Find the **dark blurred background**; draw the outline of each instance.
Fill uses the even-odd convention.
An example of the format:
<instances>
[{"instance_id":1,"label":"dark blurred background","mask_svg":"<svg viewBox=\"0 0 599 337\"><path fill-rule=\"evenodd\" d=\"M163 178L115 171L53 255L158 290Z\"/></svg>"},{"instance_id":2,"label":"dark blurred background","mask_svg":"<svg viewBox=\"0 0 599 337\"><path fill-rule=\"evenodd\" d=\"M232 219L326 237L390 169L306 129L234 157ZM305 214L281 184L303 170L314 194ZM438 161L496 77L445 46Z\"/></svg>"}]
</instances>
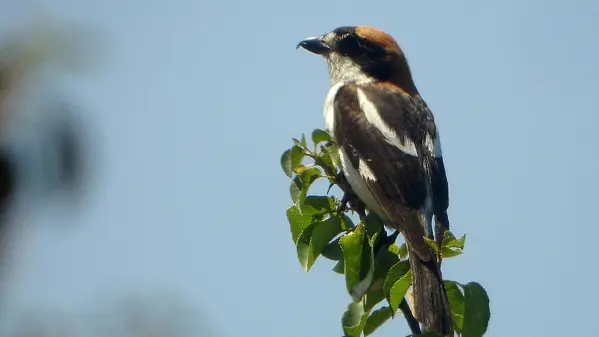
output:
<instances>
[{"instance_id":1,"label":"dark blurred background","mask_svg":"<svg viewBox=\"0 0 599 337\"><path fill-rule=\"evenodd\" d=\"M77 94L65 88L65 76L81 76L88 65L90 49L96 47L93 35L84 35L85 27L69 26L48 17L40 17L19 28L5 31L0 40L0 258L0 278L5 286L11 279L11 275L22 261L17 253L25 251L19 234L36 227L52 225L55 230L77 230L77 224L85 218L87 209L93 206L93 186L102 166L101 147L94 125L89 123L89 110L79 104ZM200 312L185 298L175 291L116 292L110 296L97 296L74 308L68 309L51 304L27 304L9 300L10 287L1 289L0 336L15 337L120 336L142 337L159 336L180 337L212 335ZM35 215L51 210L62 215L60 221L32 221ZM46 286L44 277L37 281L37 288Z\"/></svg>"}]
</instances>

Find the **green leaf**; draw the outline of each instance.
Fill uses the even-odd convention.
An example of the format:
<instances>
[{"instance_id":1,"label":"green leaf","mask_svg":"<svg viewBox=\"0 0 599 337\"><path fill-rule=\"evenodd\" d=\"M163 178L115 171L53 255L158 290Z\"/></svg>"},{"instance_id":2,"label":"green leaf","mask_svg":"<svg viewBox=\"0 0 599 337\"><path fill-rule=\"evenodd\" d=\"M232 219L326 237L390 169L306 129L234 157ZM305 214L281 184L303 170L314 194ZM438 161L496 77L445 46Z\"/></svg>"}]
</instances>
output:
<instances>
[{"instance_id":1,"label":"green leaf","mask_svg":"<svg viewBox=\"0 0 599 337\"><path fill-rule=\"evenodd\" d=\"M313 155L313 157L315 164L320 166L326 171L327 170L335 172L336 170L333 162L328 154L323 152L320 152L315 155ZM333 180L329 178L330 182Z\"/></svg>"},{"instance_id":2,"label":"green leaf","mask_svg":"<svg viewBox=\"0 0 599 337\"><path fill-rule=\"evenodd\" d=\"M292 181L290 185L290 192L291 198L294 204L297 208L301 210L309 189L313 182L322 176L321 171L317 168L311 168L305 170L295 177Z\"/></svg>"},{"instance_id":3,"label":"green leaf","mask_svg":"<svg viewBox=\"0 0 599 337\"><path fill-rule=\"evenodd\" d=\"M308 227L312 225L313 221L311 219L319 217L315 214L309 215L304 214L300 214L296 207L292 206L287 209L287 217L290 224L290 228L292 236L293 243L297 245L298 240L301 235Z\"/></svg>"},{"instance_id":4,"label":"green leaf","mask_svg":"<svg viewBox=\"0 0 599 337\"><path fill-rule=\"evenodd\" d=\"M427 237L424 237L424 241L434 250L435 254L438 254L439 250L437 243L433 240Z\"/></svg>"},{"instance_id":5,"label":"green leaf","mask_svg":"<svg viewBox=\"0 0 599 337\"><path fill-rule=\"evenodd\" d=\"M282 154L281 159L281 166L286 175L291 178L294 170L298 166L299 166L305 155L304 151L298 146L293 146L292 148L287 150Z\"/></svg>"},{"instance_id":6,"label":"green leaf","mask_svg":"<svg viewBox=\"0 0 599 337\"><path fill-rule=\"evenodd\" d=\"M400 248L397 244L393 243L395 244L390 245L388 249L389 251L390 252L395 255L398 256L400 255Z\"/></svg>"},{"instance_id":7,"label":"green leaf","mask_svg":"<svg viewBox=\"0 0 599 337\"><path fill-rule=\"evenodd\" d=\"M311 137L315 147L320 143L323 142L329 142L332 140L330 135L325 131L320 129L314 129L312 133L312 137Z\"/></svg>"},{"instance_id":8,"label":"green leaf","mask_svg":"<svg viewBox=\"0 0 599 337\"><path fill-rule=\"evenodd\" d=\"M411 271L409 271L397 281L395 283L391 289L390 294L390 304L393 312L395 312L399 306L411 284Z\"/></svg>"},{"instance_id":9,"label":"green leaf","mask_svg":"<svg viewBox=\"0 0 599 337\"><path fill-rule=\"evenodd\" d=\"M301 148L305 148L301 142L297 139L296 138L292 138L292 142L297 146Z\"/></svg>"},{"instance_id":10,"label":"green leaf","mask_svg":"<svg viewBox=\"0 0 599 337\"><path fill-rule=\"evenodd\" d=\"M295 139L297 138L292 138L292 142L297 146L303 149L307 149L307 144L305 134L302 133L301 138L301 140Z\"/></svg>"},{"instance_id":11,"label":"green leaf","mask_svg":"<svg viewBox=\"0 0 599 337\"><path fill-rule=\"evenodd\" d=\"M300 143L303 148L307 148L307 144L305 134L302 133L301 139Z\"/></svg>"},{"instance_id":12,"label":"green leaf","mask_svg":"<svg viewBox=\"0 0 599 337\"><path fill-rule=\"evenodd\" d=\"M289 149L284 152L283 153L280 160L280 164L283 170L287 176L291 178L292 176L293 168L291 162L291 149Z\"/></svg>"},{"instance_id":13,"label":"green leaf","mask_svg":"<svg viewBox=\"0 0 599 337\"><path fill-rule=\"evenodd\" d=\"M489 298L484 288L479 283L474 282L463 285L464 293L464 299L465 303L463 325L463 337L479 337L483 336L487 329L490 316Z\"/></svg>"},{"instance_id":14,"label":"green leaf","mask_svg":"<svg viewBox=\"0 0 599 337\"><path fill-rule=\"evenodd\" d=\"M361 223L352 232L345 235L339 241L343 252L344 260L346 286L349 293L355 301L359 300L366 292L371 284L374 273L374 256L372 253L372 249L369 244L365 229L365 225Z\"/></svg>"},{"instance_id":15,"label":"green leaf","mask_svg":"<svg viewBox=\"0 0 599 337\"><path fill-rule=\"evenodd\" d=\"M324 249L322 250L321 255L328 259L335 261L340 261L343 257L343 253L339 244L339 238L338 238L326 245Z\"/></svg>"},{"instance_id":16,"label":"green leaf","mask_svg":"<svg viewBox=\"0 0 599 337\"><path fill-rule=\"evenodd\" d=\"M340 259L337 263L332 269L335 273L342 274L342 276L345 272L344 259Z\"/></svg>"},{"instance_id":17,"label":"green leaf","mask_svg":"<svg viewBox=\"0 0 599 337\"><path fill-rule=\"evenodd\" d=\"M342 228L345 230L353 229L355 226L351 218L345 214L343 214L343 216L341 219Z\"/></svg>"},{"instance_id":18,"label":"green leaf","mask_svg":"<svg viewBox=\"0 0 599 337\"><path fill-rule=\"evenodd\" d=\"M343 329L345 336L350 337L360 337L368 317L368 313L364 311L363 302L354 302L349 305L347 311L343 314L342 319L342 323Z\"/></svg>"},{"instance_id":19,"label":"green leaf","mask_svg":"<svg viewBox=\"0 0 599 337\"><path fill-rule=\"evenodd\" d=\"M386 277L383 287L384 293L388 300L390 299L390 293L392 288L397 281L406 274L410 269L410 264L404 260L397 263L391 267Z\"/></svg>"},{"instance_id":20,"label":"green leaf","mask_svg":"<svg viewBox=\"0 0 599 337\"><path fill-rule=\"evenodd\" d=\"M287 217L289 222L292 239L296 246L299 261L304 270L309 270L317 257L327 244L331 240L341 231L341 225L338 218L331 218L324 220L332 211L335 203L334 198L321 196L308 196L305 201L301 212L294 206L287 208ZM331 232L337 232L332 235Z\"/></svg>"},{"instance_id":21,"label":"green leaf","mask_svg":"<svg viewBox=\"0 0 599 337\"><path fill-rule=\"evenodd\" d=\"M462 331L464 313L464 297L457 282L453 281L445 280L444 283L450 308L454 330L461 335Z\"/></svg>"},{"instance_id":22,"label":"green leaf","mask_svg":"<svg viewBox=\"0 0 599 337\"><path fill-rule=\"evenodd\" d=\"M442 253L441 253L443 258L449 258L461 255L463 252L459 249L452 249L445 246L443 247L442 248Z\"/></svg>"},{"instance_id":23,"label":"green leaf","mask_svg":"<svg viewBox=\"0 0 599 337\"><path fill-rule=\"evenodd\" d=\"M296 166L295 166L293 170L293 173L297 174L295 175L299 175L301 174L305 171L309 169L314 168L314 165L304 165L300 164Z\"/></svg>"},{"instance_id":24,"label":"green leaf","mask_svg":"<svg viewBox=\"0 0 599 337\"><path fill-rule=\"evenodd\" d=\"M375 280L382 279L381 285L381 289L385 280L389 274L390 270L400 262L399 257L395 254L388 250L382 250L375 256L375 272L374 276Z\"/></svg>"},{"instance_id":25,"label":"green leaf","mask_svg":"<svg viewBox=\"0 0 599 337\"><path fill-rule=\"evenodd\" d=\"M371 287L367 292L365 295L364 300L364 307L366 311L370 311L371 310L378 304L385 299L385 296L381 285L374 288L371 285Z\"/></svg>"},{"instance_id":26,"label":"green leaf","mask_svg":"<svg viewBox=\"0 0 599 337\"><path fill-rule=\"evenodd\" d=\"M326 215L332 211L331 198L323 196L308 196L305 200L301 214L295 206L292 206L287 209L287 217L290 227L293 243L297 244L299 238L303 231L314 223L323 220Z\"/></svg>"},{"instance_id":27,"label":"green leaf","mask_svg":"<svg viewBox=\"0 0 599 337\"><path fill-rule=\"evenodd\" d=\"M372 233L372 237L368 232L368 228L367 230L367 238L368 238L367 242L369 246L369 248L373 248L376 246L376 242L377 242L380 235L380 234L381 233L377 232Z\"/></svg>"},{"instance_id":28,"label":"green leaf","mask_svg":"<svg viewBox=\"0 0 599 337\"><path fill-rule=\"evenodd\" d=\"M455 239L448 242L445 246L449 248L455 248L464 249L464 248L466 236L465 233L463 236L458 239Z\"/></svg>"},{"instance_id":29,"label":"green leaf","mask_svg":"<svg viewBox=\"0 0 599 337\"><path fill-rule=\"evenodd\" d=\"M362 256L363 244L365 233L365 227L360 223L353 232L347 234L340 238L339 242L343 252L344 260L344 271L346 283L346 287L349 293L353 288L353 287L361 281L361 276L360 274L362 262Z\"/></svg>"},{"instance_id":30,"label":"green leaf","mask_svg":"<svg viewBox=\"0 0 599 337\"><path fill-rule=\"evenodd\" d=\"M302 192L303 187L303 183L300 177L301 176L296 176L292 181L289 188L290 194L291 199L293 203L298 209L299 211L300 207L299 202L300 196Z\"/></svg>"},{"instance_id":31,"label":"green leaf","mask_svg":"<svg viewBox=\"0 0 599 337\"><path fill-rule=\"evenodd\" d=\"M371 246L375 246L374 245L375 240L371 240L376 237L374 236L379 236L381 232L383 229L383 223L381 219L373 212L369 212L367 216L366 216L364 220L366 227L368 237L370 238Z\"/></svg>"},{"instance_id":32,"label":"green leaf","mask_svg":"<svg viewBox=\"0 0 599 337\"><path fill-rule=\"evenodd\" d=\"M361 300L363 296L367 293L371 286L374 279L374 269L375 255L373 249L374 243L378 237L379 233L375 233L373 237L369 239L368 232L364 237L363 244L362 257L360 273L360 279L362 280L351 289L350 294L355 301Z\"/></svg>"},{"instance_id":33,"label":"green leaf","mask_svg":"<svg viewBox=\"0 0 599 337\"><path fill-rule=\"evenodd\" d=\"M331 217L326 220L314 224L309 244L309 252L305 267L307 272L312 267L315 261L327 245L342 231L340 220L336 217Z\"/></svg>"},{"instance_id":34,"label":"green leaf","mask_svg":"<svg viewBox=\"0 0 599 337\"><path fill-rule=\"evenodd\" d=\"M403 243L399 248L399 254L401 259L403 260L407 258L408 256L408 251L406 243Z\"/></svg>"},{"instance_id":35,"label":"green leaf","mask_svg":"<svg viewBox=\"0 0 599 337\"><path fill-rule=\"evenodd\" d=\"M442 246L445 246L450 242L454 240L456 240L456 238L452 232L448 230L446 230L443 235Z\"/></svg>"},{"instance_id":36,"label":"green leaf","mask_svg":"<svg viewBox=\"0 0 599 337\"><path fill-rule=\"evenodd\" d=\"M335 166L335 168L337 168L341 167L341 163L340 162L338 146L333 142L331 142L326 145L322 147L323 152L324 152L328 155Z\"/></svg>"},{"instance_id":37,"label":"green leaf","mask_svg":"<svg viewBox=\"0 0 599 337\"><path fill-rule=\"evenodd\" d=\"M308 271L309 268L307 266L310 256L310 241L313 231L315 225L312 224L302 232L296 244L296 248L299 262L302 267L303 271Z\"/></svg>"},{"instance_id":38,"label":"green leaf","mask_svg":"<svg viewBox=\"0 0 599 337\"><path fill-rule=\"evenodd\" d=\"M384 283L391 267L395 265L399 260L398 256L386 250L381 250L376 254L374 262L374 275L373 280L366 294L365 303L365 310L370 311L375 306L386 298L384 290Z\"/></svg>"},{"instance_id":39,"label":"green leaf","mask_svg":"<svg viewBox=\"0 0 599 337\"><path fill-rule=\"evenodd\" d=\"M372 312L366 321L363 331L364 335L367 336L371 335L375 330L381 326L391 317L393 313L391 307L386 306Z\"/></svg>"}]
</instances>

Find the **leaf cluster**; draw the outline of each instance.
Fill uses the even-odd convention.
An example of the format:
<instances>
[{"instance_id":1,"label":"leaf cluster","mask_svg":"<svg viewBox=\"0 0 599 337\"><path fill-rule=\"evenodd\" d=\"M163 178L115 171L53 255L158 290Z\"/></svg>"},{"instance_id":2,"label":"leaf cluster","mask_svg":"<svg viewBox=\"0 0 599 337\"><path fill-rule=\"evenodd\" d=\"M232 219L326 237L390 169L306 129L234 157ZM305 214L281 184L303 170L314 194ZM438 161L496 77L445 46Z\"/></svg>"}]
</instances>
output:
<instances>
[{"instance_id":1,"label":"leaf cluster","mask_svg":"<svg viewBox=\"0 0 599 337\"><path fill-rule=\"evenodd\" d=\"M406 243L381 244L381 235L385 234L383 222L373 213L369 213L358 221L354 221L351 216L352 208L340 210L340 201L335 195L329 195L331 185L339 185L338 176L340 169L337 147L327 132L316 128L311 135L312 146L308 145L305 134L299 139L293 139L293 145L281 155L281 168L291 180L289 189L292 204L286 211L291 233L292 240L296 247L298 259L303 269L308 272L320 256L335 262L332 271L344 275L346 288L352 300L342 317L342 326L346 337L370 336L389 319L394 317L399 309L405 314L411 314L406 296L411 288L411 275ZM489 299L483 287L475 282L465 284L445 279L444 284L447 292L454 329L459 336L470 337L484 336L490 317ZM449 231L445 231L440 247L432 240L427 241L442 259L457 257L463 253L466 236L457 238ZM318 179L327 179L330 185L325 195L309 194L310 188ZM412 336L437 336L429 331Z\"/></svg>"}]
</instances>

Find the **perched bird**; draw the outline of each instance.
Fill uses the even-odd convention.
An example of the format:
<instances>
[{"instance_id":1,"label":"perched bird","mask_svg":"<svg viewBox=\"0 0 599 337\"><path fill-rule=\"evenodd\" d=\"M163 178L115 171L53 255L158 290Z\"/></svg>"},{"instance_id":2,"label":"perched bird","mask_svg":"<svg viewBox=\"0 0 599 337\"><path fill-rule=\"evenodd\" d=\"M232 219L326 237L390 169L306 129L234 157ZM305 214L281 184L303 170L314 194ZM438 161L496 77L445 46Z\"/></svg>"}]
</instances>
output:
<instances>
[{"instance_id":1,"label":"perched bird","mask_svg":"<svg viewBox=\"0 0 599 337\"><path fill-rule=\"evenodd\" d=\"M330 87L324 106L324 116L326 127L339 147L341 169L353 191L369 210L375 212L389 227L402 233L408 245L412 272L415 314L427 330L448 334L452 331L449 309L436 254L425 241L424 237L434 238L432 220L434 214L438 239L449 226L447 213L448 203L448 185L443 161L439 134L432 113L416 88L405 55L395 40L389 35L375 28L364 26L339 27L321 36L307 38L297 45L325 59L329 69Z\"/></svg>"}]
</instances>

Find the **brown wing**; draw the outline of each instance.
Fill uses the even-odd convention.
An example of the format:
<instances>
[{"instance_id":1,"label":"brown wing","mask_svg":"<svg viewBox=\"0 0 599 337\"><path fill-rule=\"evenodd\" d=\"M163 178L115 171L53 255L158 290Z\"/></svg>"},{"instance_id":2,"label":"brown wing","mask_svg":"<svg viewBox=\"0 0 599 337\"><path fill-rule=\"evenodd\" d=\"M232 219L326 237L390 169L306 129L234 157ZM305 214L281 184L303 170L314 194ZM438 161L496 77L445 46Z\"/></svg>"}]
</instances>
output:
<instances>
[{"instance_id":1,"label":"brown wing","mask_svg":"<svg viewBox=\"0 0 599 337\"><path fill-rule=\"evenodd\" d=\"M420 211L425 208L430 186L430 176L426 168L431 157L430 152L425 144L426 136L434 136L435 131L430 112L419 111L412 109L409 101L410 97L391 88L372 85L359 86L349 85L339 89L335 103L335 119L334 136L339 146L347 155L353 167L362 172L369 171L374 178L363 177L370 191L393 226L400 230L411 247L424 262L433 258L432 251L424 241L426 222ZM389 130L382 130L380 121L384 122L403 145L389 140ZM372 123L372 117L375 112L380 118L379 123ZM371 104L364 104L365 97Z\"/></svg>"}]
</instances>

